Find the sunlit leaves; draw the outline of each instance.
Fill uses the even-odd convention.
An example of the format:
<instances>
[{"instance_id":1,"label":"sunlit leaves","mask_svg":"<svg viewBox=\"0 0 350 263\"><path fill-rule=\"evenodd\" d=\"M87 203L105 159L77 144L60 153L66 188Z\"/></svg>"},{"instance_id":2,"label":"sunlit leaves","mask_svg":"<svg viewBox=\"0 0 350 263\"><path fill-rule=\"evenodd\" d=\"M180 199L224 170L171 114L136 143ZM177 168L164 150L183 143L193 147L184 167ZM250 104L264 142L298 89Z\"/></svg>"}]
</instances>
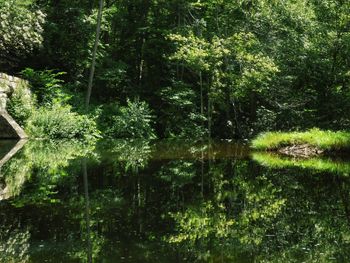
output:
<instances>
[{"instance_id":1,"label":"sunlit leaves","mask_svg":"<svg viewBox=\"0 0 350 263\"><path fill-rule=\"evenodd\" d=\"M31 52L42 44L43 39L42 35L43 31L43 25L45 21L45 15L41 10L32 11L23 6L20 5L15 1L0 2L0 51L5 57L10 55L20 57L25 55Z\"/></svg>"},{"instance_id":2,"label":"sunlit leaves","mask_svg":"<svg viewBox=\"0 0 350 263\"><path fill-rule=\"evenodd\" d=\"M154 130L152 126L154 117L151 110L149 106L146 102L137 100L132 101L128 99L127 102L127 106L118 107L115 114L108 113L111 115L109 120L110 126L106 128L105 134L110 137L115 138L136 138L151 139L155 139L156 137Z\"/></svg>"},{"instance_id":3,"label":"sunlit leaves","mask_svg":"<svg viewBox=\"0 0 350 263\"><path fill-rule=\"evenodd\" d=\"M230 37L224 38L214 37L209 41L191 34L187 36L173 34L168 37L178 46L177 51L169 59L179 61L189 68L196 72L203 71L212 78L210 92L214 94L224 87L228 87L232 90L232 94L241 96L253 90L258 92L262 92L267 88L273 77L278 72L278 68L272 59L261 52L261 46L257 38L251 33L237 33Z\"/></svg>"},{"instance_id":4,"label":"sunlit leaves","mask_svg":"<svg viewBox=\"0 0 350 263\"><path fill-rule=\"evenodd\" d=\"M177 44L180 47L174 55L169 58L172 60L177 60L186 62L187 65L195 70L209 70L210 66L207 61L209 56L209 52L210 44L204 40L191 34L188 37L176 34L169 35L169 39Z\"/></svg>"}]
</instances>

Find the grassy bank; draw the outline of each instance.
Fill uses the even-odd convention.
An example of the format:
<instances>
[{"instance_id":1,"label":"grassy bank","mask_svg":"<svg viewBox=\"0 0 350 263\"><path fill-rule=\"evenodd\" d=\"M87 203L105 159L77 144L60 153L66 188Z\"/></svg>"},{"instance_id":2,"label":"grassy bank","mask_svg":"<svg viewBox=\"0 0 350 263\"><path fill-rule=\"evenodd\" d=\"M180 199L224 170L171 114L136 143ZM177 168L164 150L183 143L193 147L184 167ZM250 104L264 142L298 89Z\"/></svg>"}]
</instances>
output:
<instances>
[{"instance_id":1,"label":"grassy bank","mask_svg":"<svg viewBox=\"0 0 350 263\"><path fill-rule=\"evenodd\" d=\"M350 150L350 132L345 132L339 131L335 132L331 131L324 131L317 129L312 129L305 132L269 132L261 134L257 138L253 140L251 145L254 149L261 150L275 150L287 146L306 144L312 146L316 147L323 150L330 151L336 150L339 151L346 151Z\"/></svg>"}]
</instances>

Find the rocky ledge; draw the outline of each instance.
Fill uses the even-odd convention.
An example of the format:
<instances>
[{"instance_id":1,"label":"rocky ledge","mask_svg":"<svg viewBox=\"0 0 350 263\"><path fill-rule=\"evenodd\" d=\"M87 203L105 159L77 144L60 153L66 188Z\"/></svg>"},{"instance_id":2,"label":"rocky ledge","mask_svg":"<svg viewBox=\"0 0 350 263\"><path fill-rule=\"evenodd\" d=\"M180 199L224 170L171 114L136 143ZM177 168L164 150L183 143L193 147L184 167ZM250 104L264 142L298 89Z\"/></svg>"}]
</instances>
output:
<instances>
[{"instance_id":1,"label":"rocky ledge","mask_svg":"<svg viewBox=\"0 0 350 263\"><path fill-rule=\"evenodd\" d=\"M283 147L279 149L278 148L278 152L284 155L288 155L289 156L306 158L315 156L320 155L324 152L323 150L318 148L319 147L312 146L308 144L303 144L299 145L294 145Z\"/></svg>"},{"instance_id":2,"label":"rocky ledge","mask_svg":"<svg viewBox=\"0 0 350 263\"><path fill-rule=\"evenodd\" d=\"M7 102L10 97L15 91L18 87L27 87L28 83L24 80L13 76L8 75L4 73L0 73L0 139L19 139L28 138L24 131L8 113L7 114L6 108ZM26 92L30 93L29 89L26 88Z\"/></svg>"}]
</instances>

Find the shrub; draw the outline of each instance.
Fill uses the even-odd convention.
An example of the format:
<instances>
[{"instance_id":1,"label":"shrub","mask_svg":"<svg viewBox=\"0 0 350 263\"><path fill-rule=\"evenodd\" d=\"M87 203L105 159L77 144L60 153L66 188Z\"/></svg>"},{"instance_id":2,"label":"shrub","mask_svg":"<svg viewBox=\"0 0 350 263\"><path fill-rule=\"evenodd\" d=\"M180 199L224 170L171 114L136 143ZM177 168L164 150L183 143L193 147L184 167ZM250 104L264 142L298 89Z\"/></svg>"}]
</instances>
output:
<instances>
[{"instance_id":1,"label":"shrub","mask_svg":"<svg viewBox=\"0 0 350 263\"><path fill-rule=\"evenodd\" d=\"M47 70L37 71L31 68L27 68L21 72L22 76L30 82L30 87L33 93L36 95L39 105L42 105L56 103L66 103L70 99L70 95L64 90L64 81L59 78L59 77L67 73L63 72L55 72L52 70Z\"/></svg>"},{"instance_id":2,"label":"shrub","mask_svg":"<svg viewBox=\"0 0 350 263\"><path fill-rule=\"evenodd\" d=\"M89 139L98 137L99 133L94 118L90 118L86 115L82 115L72 111L71 106L67 105L70 96L65 84L59 77L66 73L62 72L55 73L53 70L36 71L27 67L22 73L23 77L29 81L31 90L35 96L38 108L34 107L34 101L30 102L24 92L20 89L17 95L12 96L10 107L10 112L22 125L24 124L28 134L36 138L65 139L71 139L75 138L82 139Z\"/></svg>"},{"instance_id":3,"label":"shrub","mask_svg":"<svg viewBox=\"0 0 350 263\"><path fill-rule=\"evenodd\" d=\"M99 137L99 132L97 128L95 120L85 115L81 115L71 111L71 106L64 106L56 103L49 107L42 107L37 110L33 114L29 119L27 125L26 130L30 135L34 137L39 138L62 139L62 138L69 139L93 139Z\"/></svg>"},{"instance_id":4,"label":"shrub","mask_svg":"<svg viewBox=\"0 0 350 263\"><path fill-rule=\"evenodd\" d=\"M127 106L120 107L117 105L110 106L107 108L113 112L109 112L110 115L103 120L105 128L105 133L108 137L119 138L139 138L152 139L156 137L154 130L152 127L153 117L149 108L148 104L145 102L141 102L137 100L133 102L128 99Z\"/></svg>"},{"instance_id":5,"label":"shrub","mask_svg":"<svg viewBox=\"0 0 350 263\"><path fill-rule=\"evenodd\" d=\"M11 97L10 97L7 108L8 111L13 117L20 125L24 126L26 122L33 112L34 112L35 108L35 99L30 92L26 86L24 82L22 82L15 90Z\"/></svg>"}]
</instances>

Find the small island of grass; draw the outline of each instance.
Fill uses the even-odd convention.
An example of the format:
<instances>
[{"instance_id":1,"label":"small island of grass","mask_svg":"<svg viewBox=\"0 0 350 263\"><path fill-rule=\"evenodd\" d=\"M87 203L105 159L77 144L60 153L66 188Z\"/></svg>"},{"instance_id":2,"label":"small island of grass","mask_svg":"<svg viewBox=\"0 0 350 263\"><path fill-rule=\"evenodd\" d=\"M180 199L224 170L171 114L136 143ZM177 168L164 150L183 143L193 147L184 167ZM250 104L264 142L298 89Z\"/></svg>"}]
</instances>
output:
<instances>
[{"instance_id":1,"label":"small island of grass","mask_svg":"<svg viewBox=\"0 0 350 263\"><path fill-rule=\"evenodd\" d=\"M305 155L307 156L319 154L323 152L346 152L350 151L350 132L338 131L323 131L315 128L304 132L267 132L260 135L252 141L252 148L257 150L276 151L290 155Z\"/></svg>"}]
</instances>

